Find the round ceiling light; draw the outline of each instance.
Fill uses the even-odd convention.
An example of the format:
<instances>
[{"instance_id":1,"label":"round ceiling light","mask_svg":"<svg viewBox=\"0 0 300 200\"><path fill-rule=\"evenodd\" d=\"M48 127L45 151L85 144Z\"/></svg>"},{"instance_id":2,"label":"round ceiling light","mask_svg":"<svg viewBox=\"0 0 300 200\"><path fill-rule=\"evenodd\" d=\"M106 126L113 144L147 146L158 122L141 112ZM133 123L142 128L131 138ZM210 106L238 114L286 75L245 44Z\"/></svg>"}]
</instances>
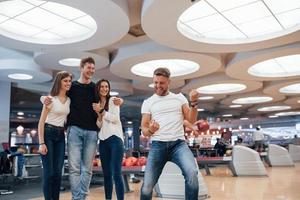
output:
<instances>
[{"instance_id":1,"label":"round ceiling light","mask_svg":"<svg viewBox=\"0 0 300 200\"><path fill-rule=\"evenodd\" d=\"M80 65L81 59L77 58L65 58L67 59L63 59L59 60L59 64L66 66L77 67Z\"/></svg>"},{"instance_id":2,"label":"round ceiling light","mask_svg":"<svg viewBox=\"0 0 300 200\"><path fill-rule=\"evenodd\" d=\"M197 99L202 100L210 100L215 98L212 96L202 96Z\"/></svg>"},{"instance_id":3,"label":"round ceiling light","mask_svg":"<svg viewBox=\"0 0 300 200\"><path fill-rule=\"evenodd\" d=\"M251 97L239 98L232 101L232 103L239 104L250 104L261 103L271 101L274 99L272 97L262 96L261 97L257 96L255 97Z\"/></svg>"},{"instance_id":4,"label":"round ceiling light","mask_svg":"<svg viewBox=\"0 0 300 200\"><path fill-rule=\"evenodd\" d=\"M300 115L300 111L293 111L289 112L284 112L276 113L275 116L287 116L296 115Z\"/></svg>"},{"instance_id":5,"label":"round ceiling light","mask_svg":"<svg viewBox=\"0 0 300 200\"><path fill-rule=\"evenodd\" d=\"M287 77L300 75L300 54L296 54L298 55L293 55L285 56L267 60L256 64L248 68L248 73L254 76L259 77Z\"/></svg>"},{"instance_id":6,"label":"round ceiling light","mask_svg":"<svg viewBox=\"0 0 300 200\"><path fill-rule=\"evenodd\" d=\"M257 111L265 112L276 111L287 110L292 108L289 106L268 106L266 107L262 107L257 109Z\"/></svg>"},{"instance_id":7,"label":"round ceiling light","mask_svg":"<svg viewBox=\"0 0 300 200\"><path fill-rule=\"evenodd\" d=\"M214 84L200 87L196 90L200 93L207 94L220 94L231 93L239 91L246 89L246 85L242 84L230 83L223 83L221 84Z\"/></svg>"},{"instance_id":8,"label":"round ceiling light","mask_svg":"<svg viewBox=\"0 0 300 200\"><path fill-rule=\"evenodd\" d=\"M280 88L279 90L281 93L294 94L300 93L300 83L295 83L297 84L293 84Z\"/></svg>"},{"instance_id":9,"label":"round ceiling light","mask_svg":"<svg viewBox=\"0 0 300 200\"><path fill-rule=\"evenodd\" d=\"M12 73L14 74L10 74L7 76L11 79L18 80L29 80L33 78L33 76L27 74L17 73Z\"/></svg>"},{"instance_id":10,"label":"round ceiling light","mask_svg":"<svg viewBox=\"0 0 300 200\"><path fill-rule=\"evenodd\" d=\"M169 69L171 74L171 77L183 76L184 75L190 74L199 70L200 66L195 62L187 60L179 59L162 59L158 60L153 60L140 63L135 65L131 68L131 72L134 74L145 77L153 77L153 73L157 68L161 67L165 67Z\"/></svg>"},{"instance_id":11,"label":"round ceiling light","mask_svg":"<svg viewBox=\"0 0 300 200\"><path fill-rule=\"evenodd\" d=\"M119 94L119 92L115 91L110 91L110 96L118 96Z\"/></svg>"},{"instance_id":12,"label":"round ceiling light","mask_svg":"<svg viewBox=\"0 0 300 200\"><path fill-rule=\"evenodd\" d=\"M224 44L243 44L251 42L256 42L274 38L299 30L299 11L300 5L299 1L293 0L280 1L266 0L239 0L241 1L233 0L226 1L212 0L206 0L195 3L181 14L177 22L177 29L181 34L190 39L198 42L202 42Z\"/></svg>"},{"instance_id":13,"label":"round ceiling light","mask_svg":"<svg viewBox=\"0 0 300 200\"><path fill-rule=\"evenodd\" d=\"M85 40L91 37L97 31L97 25L95 20L89 15L75 8L58 3L48 1L26 0L13 0L9 1L0 2L0 34L13 39L26 42L38 44L47 44L52 45L73 43Z\"/></svg>"},{"instance_id":14,"label":"round ceiling light","mask_svg":"<svg viewBox=\"0 0 300 200\"><path fill-rule=\"evenodd\" d=\"M242 107L242 105L236 104L235 105L231 105L228 107L233 108L238 108Z\"/></svg>"}]
</instances>

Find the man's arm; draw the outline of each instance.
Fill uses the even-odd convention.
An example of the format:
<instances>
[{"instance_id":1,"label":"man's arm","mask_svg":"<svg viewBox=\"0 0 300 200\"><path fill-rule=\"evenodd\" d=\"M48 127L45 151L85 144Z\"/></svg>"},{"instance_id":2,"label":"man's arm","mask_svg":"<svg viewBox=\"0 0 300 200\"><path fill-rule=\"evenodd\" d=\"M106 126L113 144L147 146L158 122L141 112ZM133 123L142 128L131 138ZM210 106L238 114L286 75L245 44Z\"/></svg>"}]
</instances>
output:
<instances>
[{"instance_id":1,"label":"man's arm","mask_svg":"<svg viewBox=\"0 0 300 200\"><path fill-rule=\"evenodd\" d=\"M186 104L183 105L182 108L184 119L189 121L189 122L193 124L197 121L198 110L197 112L198 98L199 94L198 93L196 90L192 90L189 95L190 97L191 107L190 107Z\"/></svg>"},{"instance_id":2,"label":"man's arm","mask_svg":"<svg viewBox=\"0 0 300 200\"><path fill-rule=\"evenodd\" d=\"M143 115L142 113L142 119L141 123L142 131L144 136L149 136L149 137L153 135L159 128L159 124L153 120L151 120L151 114L144 113Z\"/></svg>"}]
</instances>

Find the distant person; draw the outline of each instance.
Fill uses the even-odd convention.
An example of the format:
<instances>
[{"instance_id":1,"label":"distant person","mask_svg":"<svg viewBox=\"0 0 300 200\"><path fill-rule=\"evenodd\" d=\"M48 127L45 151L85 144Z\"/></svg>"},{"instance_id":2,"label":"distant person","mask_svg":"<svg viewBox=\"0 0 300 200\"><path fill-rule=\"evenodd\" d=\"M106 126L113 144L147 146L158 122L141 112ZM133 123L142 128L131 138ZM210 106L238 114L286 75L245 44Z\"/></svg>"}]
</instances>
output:
<instances>
[{"instance_id":1,"label":"distant person","mask_svg":"<svg viewBox=\"0 0 300 200\"><path fill-rule=\"evenodd\" d=\"M298 138L297 134L295 134L293 139L292 140L292 144L296 145L300 145L300 138Z\"/></svg>"},{"instance_id":2,"label":"distant person","mask_svg":"<svg viewBox=\"0 0 300 200\"><path fill-rule=\"evenodd\" d=\"M217 141L215 145L214 146L215 151L216 149L217 156L224 156L224 155L226 152L226 144L223 143L220 138L217 138Z\"/></svg>"},{"instance_id":3,"label":"distant person","mask_svg":"<svg viewBox=\"0 0 300 200\"><path fill-rule=\"evenodd\" d=\"M43 191L45 200L57 200L59 199L62 171L64 161L65 147L65 139L64 126L66 122L68 113L70 112L70 99L66 94L71 88L72 75L66 71L62 71L57 73L50 94L52 98L52 102L49 106L43 105L42 111L39 122L38 126L39 138L39 151L41 155L42 159L43 171Z\"/></svg>"},{"instance_id":4,"label":"distant person","mask_svg":"<svg viewBox=\"0 0 300 200\"><path fill-rule=\"evenodd\" d=\"M256 151L261 152L263 151L264 139L264 134L259 127L256 127L256 131L253 132L253 138L252 138L254 142L254 147Z\"/></svg>"}]
</instances>

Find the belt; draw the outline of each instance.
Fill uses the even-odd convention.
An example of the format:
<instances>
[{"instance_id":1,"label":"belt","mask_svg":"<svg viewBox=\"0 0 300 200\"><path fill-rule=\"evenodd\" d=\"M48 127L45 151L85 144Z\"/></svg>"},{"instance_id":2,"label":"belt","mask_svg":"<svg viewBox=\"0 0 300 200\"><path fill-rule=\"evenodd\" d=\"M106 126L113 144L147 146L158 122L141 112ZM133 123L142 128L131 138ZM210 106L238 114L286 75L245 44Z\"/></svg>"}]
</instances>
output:
<instances>
[{"instance_id":1,"label":"belt","mask_svg":"<svg viewBox=\"0 0 300 200\"><path fill-rule=\"evenodd\" d=\"M46 123L45 122L45 127L47 127L55 129L62 131L64 130L64 127L57 126Z\"/></svg>"}]
</instances>

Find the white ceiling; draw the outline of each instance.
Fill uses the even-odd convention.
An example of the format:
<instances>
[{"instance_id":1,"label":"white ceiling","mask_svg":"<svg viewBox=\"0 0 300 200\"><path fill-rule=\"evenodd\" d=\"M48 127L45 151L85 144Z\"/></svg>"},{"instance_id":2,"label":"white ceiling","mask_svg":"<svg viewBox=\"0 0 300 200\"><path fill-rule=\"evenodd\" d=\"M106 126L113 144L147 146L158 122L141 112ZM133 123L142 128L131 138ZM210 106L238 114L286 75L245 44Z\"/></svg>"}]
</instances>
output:
<instances>
[{"instance_id":1,"label":"white ceiling","mask_svg":"<svg viewBox=\"0 0 300 200\"><path fill-rule=\"evenodd\" d=\"M189 90L212 84L233 83L245 84L246 89L234 93L210 94L215 99L199 101L199 108L204 108L205 112L199 112L199 117L220 117L224 114L233 114L233 118L238 119L242 117L265 118L277 112L260 112L256 109L266 106L288 105L292 108L286 111L300 111L300 93L286 94L278 92L280 88L300 81L300 75L285 77L267 77L255 76L248 73L250 67L260 62L284 56L300 54L300 8L296 7L293 19L299 22L293 27L286 30L285 35L281 33L265 39L262 37L258 40L249 40L243 43L231 39L229 43L212 43L208 40L195 41L181 34L177 29L177 21L180 15L187 9L198 2L175 0L170 1L154 0L88 0L84 1L76 0L67 0L59 1L53 0L55 2L78 9L92 17L96 22L98 29L90 38L77 42L69 42L65 44L45 44L31 43L14 39L6 35L1 34L1 17L6 14L1 12L1 3L6 1L0 1L0 81L6 81L17 82L17 87L42 93L46 93L51 85L51 78L58 70L67 70L74 73L77 78L79 74L78 67L67 67L57 63L62 58L79 58L90 56L95 57L97 70L93 80L97 82L101 77L112 81L112 90L118 91L125 100L122 110L122 115L128 118L139 118L140 106L143 100L152 94L152 89L148 86L151 82L151 78L134 75L131 71L132 66L139 63L155 59L183 59L195 62L200 66L199 70L190 74L173 78L170 89L175 92L181 92L188 94ZM229 108L235 98L266 96L272 97L272 101L258 104L247 104L237 108ZM6 76L10 73L27 73L33 76L33 80L23 81L13 81ZM146 34L138 37L128 33L129 29L141 25ZM300 68L300 63L288 62L287 67ZM216 0L202 0L208 3L214 3ZM240 0L239 2L253 2L248 0ZM295 1L287 0L286 5ZM204 97L208 94L199 94ZM228 0L232 3L236 0ZM47 25L47 19L43 22ZM32 0L22 2L33 2ZM20 110L12 110L16 112Z\"/></svg>"}]
</instances>

